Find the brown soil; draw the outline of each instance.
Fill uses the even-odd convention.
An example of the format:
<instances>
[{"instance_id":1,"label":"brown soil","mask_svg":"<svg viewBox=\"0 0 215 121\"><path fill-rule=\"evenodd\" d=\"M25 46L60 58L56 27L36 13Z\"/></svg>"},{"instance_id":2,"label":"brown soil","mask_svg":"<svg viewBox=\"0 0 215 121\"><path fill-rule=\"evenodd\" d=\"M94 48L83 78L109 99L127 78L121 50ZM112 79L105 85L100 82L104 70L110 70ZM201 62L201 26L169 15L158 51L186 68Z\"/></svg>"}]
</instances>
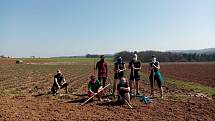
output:
<instances>
[{"instance_id":1,"label":"brown soil","mask_svg":"<svg viewBox=\"0 0 215 121\"><path fill-rule=\"evenodd\" d=\"M215 69L215 63L206 63L202 64L170 64L162 65L161 68L161 72L163 73L164 77L169 78L180 80L196 82L202 84L207 85L213 87L215 87L215 73L214 75Z\"/></svg>"},{"instance_id":2,"label":"brown soil","mask_svg":"<svg viewBox=\"0 0 215 121\"><path fill-rule=\"evenodd\" d=\"M88 77L92 72L92 66L82 64L68 65L28 65L24 64L20 65L1 64L0 67L0 90L1 94L0 107L0 120L13 121L45 120L50 121L69 120L67 121L76 120L130 120L134 121L143 120L152 120L156 121L161 120L177 121L190 120L198 120L202 121L209 120L215 120L215 101L206 98L194 97L189 96L191 92L169 86L169 88L165 87L165 95L164 99L155 98L152 103L147 105L142 102L140 102L138 98L133 98L131 102L135 109L131 109L126 105L118 105L114 102L99 102L94 99L95 101L87 103L87 104L83 106L79 105L88 98L84 94L86 93L84 87L86 87ZM48 93L52 85L54 72L59 68L60 68L64 74L69 84L69 94L60 96L53 96ZM140 91L146 95L149 95L149 85L147 81L140 81ZM165 66L161 66L165 76L169 73L165 70L173 69L178 65L170 66ZM111 87L106 90L107 94L111 93ZM182 79L180 75L175 75L176 79ZM112 75L107 82L112 82ZM209 72L210 71L209 67L204 69ZM183 70L188 70L185 66ZM65 93L62 89L61 94ZM110 74L113 74L112 70ZM181 68L182 66L177 67ZM178 73L182 73L182 71ZM185 76L189 78L189 76Z\"/></svg>"}]
</instances>

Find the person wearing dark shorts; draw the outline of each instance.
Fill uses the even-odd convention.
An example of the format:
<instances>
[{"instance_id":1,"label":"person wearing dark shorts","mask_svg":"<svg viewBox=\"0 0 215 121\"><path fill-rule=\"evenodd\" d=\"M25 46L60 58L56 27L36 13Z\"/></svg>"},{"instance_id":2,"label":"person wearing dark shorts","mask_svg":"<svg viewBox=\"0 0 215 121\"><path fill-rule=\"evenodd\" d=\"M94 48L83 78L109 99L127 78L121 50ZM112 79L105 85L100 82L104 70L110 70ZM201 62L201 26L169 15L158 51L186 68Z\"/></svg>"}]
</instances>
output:
<instances>
[{"instance_id":1,"label":"person wearing dark shorts","mask_svg":"<svg viewBox=\"0 0 215 121\"><path fill-rule=\"evenodd\" d=\"M135 94L136 92L136 95L139 95L139 83L140 77L139 72L141 69L141 61L137 60L137 54L134 54L133 57L132 61L129 62L129 64L128 68L131 69L130 76L130 81L129 85L130 83L131 93L132 93L133 85L134 79L135 81L134 87L136 90L137 91L133 93Z\"/></svg>"},{"instance_id":2,"label":"person wearing dark shorts","mask_svg":"<svg viewBox=\"0 0 215 121\"><path fill-rule=\"evenodd\" d=\"M96 66L96 70L98 70L98 80L100 80L100 83L101 81L104 89L105 85L105 84L108 77L108 68L107 64L104 59L104 55L100 56L101 60L98 62L97 62Z\"/></svg>"},{"instance_id":3,"label":"person wearing dark shorts","mask_svg":"<svg viewBox=\"0 0 215 121\"><path fill-rule=\"evenodd\" d=\"M160 72L160 67L159 60L158 62L156 58L153 54L152 58L152 62L150 64L150 68L151 72L149 77L150 81L151 91L151 96L154 97L154 84L156 80L157 83L158 88L159 86L160 92L160 97L163 98L163 87L162 87L164 83L163 77L162 76Z\"/></svg>"},{"instance_id":4,"label":"person wearing dark shorts","mask_svg":"<svg viewBox=\"0 0 215 121\"><path fill-rule=\"evenodd\" d=\"M63 88L65 88L66 93L68 93L68 89L67 86L68 88L68 83L66 83L64 76L59 69L58 71L57 69L57 73L54 77L54 81L53 85L51 89L51 92L55 95L60 92L58 91Z\"/></svg>"},{"instance_id":5,"label":"person wearing dark shorts","mask_svg":"<svg viewBox=\"0 0 215 121\"><path fill-rule=\"evenodd\" d=\"M99 94L97 96L100 101L102 101L102 97L101 99L103 92L99 90L103 89L102 88L101 83L100 81L96 79L94 75L93 75L89 78L91 79L89 83L88 84L88 97L90 97L96 94L97 93Z\"/></svg>"},{"instance_id":6,"label":"person wearing dark shorts","mask_svg":"<svg viewBox=\"0 0 215 121\"><path fill-rule=\"evenodd\" d=\"M121 57L118 57L117 61L118 62L114 63L114 73L115 71L114 75L113 90L113 96L115 96L115 94L117 86L117 80L121 79L124 75L124 72L126 69L125 63L123 61Z\"/></svg>"},{"instance_id":7,"label":"person wearing dark shorts","mask_svg":"<svg viewBox=\"0 0 215 121\"><path fill-rule=\"evenodd\" d=\"M118 86L117 84L118 96L118 102L123 103L124 103L124 99L125 100L129 103L130 103L130 95L129 91L130 93L130 88L128 80L125 78L123 76L120 80Z\"/></svg>"}]
</instances>

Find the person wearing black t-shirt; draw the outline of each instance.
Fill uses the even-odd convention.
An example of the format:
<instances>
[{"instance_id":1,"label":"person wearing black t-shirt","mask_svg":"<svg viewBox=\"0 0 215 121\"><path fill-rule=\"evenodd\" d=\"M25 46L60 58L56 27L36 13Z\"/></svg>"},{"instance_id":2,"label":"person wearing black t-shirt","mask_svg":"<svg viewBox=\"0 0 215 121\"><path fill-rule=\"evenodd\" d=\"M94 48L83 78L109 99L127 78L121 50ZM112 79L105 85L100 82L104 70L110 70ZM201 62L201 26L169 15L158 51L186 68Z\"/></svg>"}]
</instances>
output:
<instances>
[{"instance_id":1,"label":"person wearing black t-shirt","mask_svg":"<svg viewBox=\"0 0 215 121\"><path fill-rule=\"evenodd\" d=\"M130 88L128 80L126 78L122 77L119 81L118 86L117 84L118 96L118 102L123 103L124 103L125 99L130 105L130 96L129 91L130 93Z\"/></svg>"},{"instance_id":2,"label":"person wearing black t-shirt","mask_svg":"<svg viewBox=\"0 0 215 121\"><path fill-rule=\"evenodd\" d=\"M129 63L129 64L128 68L131 69L130 76L130 82L131 92L132 94L133 84L134 80L135 82L134 87L136 90L137 91L133 93L135 94L136 92L136 95L139 95L139 83L140 77L139 72L141 69L141 61L137 59L137 54L135 54L134 53L133 58Z\"/></svg>"},{"instance_id":3,"label":"person wearing black t-shirt","mask_svg":"<svg viewBox=\"0 0 215 121\"><path fill-rule=\"evenodd\" d=\"M68 91L68 87L67 89L68 83L66 83L64 76L61 72L62 71L58 70L56 75L54 77L54 81L53 85L51 89L51 92L55 95L60 92L58 91L63 88L65 88L66 94Z\"/></svg>"},{"instance_id":4,"label":"person wearing black t-shirt","mask_svg":"<svg viewBox=\"0 0 215 121\"><path fill-rule=\"evenodd\" d=\"M115 93L117 85L117 80L119 80L124 76L124 72L126 69L125 64L120 56L119 58L118 56L117 62L114 63L114 75L113 90L113 94L115 97Z\"/></svg>"}]
</instances>

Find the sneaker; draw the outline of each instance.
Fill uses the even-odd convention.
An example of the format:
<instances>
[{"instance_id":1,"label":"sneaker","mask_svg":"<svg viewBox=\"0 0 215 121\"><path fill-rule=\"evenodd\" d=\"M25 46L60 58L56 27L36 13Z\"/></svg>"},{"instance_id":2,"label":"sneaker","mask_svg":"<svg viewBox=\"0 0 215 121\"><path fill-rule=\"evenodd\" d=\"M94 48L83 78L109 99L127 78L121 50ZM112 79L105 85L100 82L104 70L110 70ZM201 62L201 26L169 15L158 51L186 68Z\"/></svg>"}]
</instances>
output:
<instances>
[{"instance_id":1,"label":"sneaker","mask_svg":"<svg viewBox=\"0 0 215 121\"><path fill-rule=\"evenodd\" d=\"M136 94L136 96L140 96L141 95L138 91Z\"/></svg>"},{"instance_id":2,"label":"sneaker","mask_svg":"<svg viewBox=\"0 0 215 121\"><path fill-rule=\"evenodd\" d=\"M98 100L102 102L105 101L101 98Z\"/></svg>"},{"instance_id":3,"label":"sneaker","mask_svg":"<svg viewBox=\"0 0 215 121\"><path fill-rule=\"evenodd\" d=\"M106 102L111 102L111 100L107 98L103 100Z\"/></svg>"},{"instance_id":4,"label":"sneaker","mask_svg":"<svg viewBox=\"0 0 215 121\"><path fill-rule=\"evenodd\" d=\"M135 97L136 95L134 93L130 93L130 97Z\"/></svg>"},{"instance_id":5,"label":"sneaker","mask_svg":"<svg viewBox=\"0 0 215 121\"><path fill-rule=\"evenodd\" d=\"M154 94L150 94L150 97L153 98L156 96Z\"/></svg>"},{"instance_id":6,"label":"sneaker","mask_svg":"<svg viewBox=\"0 0 215 121\"><path fill-rule=\"evenodd\" d=\"M115 98L116 95L114 93L110 94L113 95L111 96Z\"/></svg>"}]
</instances>

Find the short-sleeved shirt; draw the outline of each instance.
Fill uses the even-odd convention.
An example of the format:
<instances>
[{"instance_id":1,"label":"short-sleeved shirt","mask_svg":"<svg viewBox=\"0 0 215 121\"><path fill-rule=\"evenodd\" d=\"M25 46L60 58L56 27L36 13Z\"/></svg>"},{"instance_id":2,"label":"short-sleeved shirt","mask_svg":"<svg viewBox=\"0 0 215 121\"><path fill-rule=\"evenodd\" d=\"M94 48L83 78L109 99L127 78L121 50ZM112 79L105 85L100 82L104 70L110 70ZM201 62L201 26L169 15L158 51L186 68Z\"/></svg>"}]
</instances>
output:
<instances>
[{"instance_id":1,"label":"short-sleeved shirt","mask_svg":"<svg viewBox=\"0 0 215 121\"><path fill-rule=\"evenodd\" d=\"M95 84L94 82L93 84L91 80L88 85L88 90L90 90L94 92L97 92L98 90L101 86L101 82L98 80L96 80Z\"/></svg>"},{"instance_id":2,"label":"short-sleeved shirt","mask_svg":"<svg viewBox=\"0 0 215 121\"><path fill-rule=\"evenodd\" d=\"M62 85L64 81L64 75L62 73L61 75L57 74L53 77L56 78L59 85Z\"/></svg>"},{"instance_id":3,"label":"short-sleeved shirt","mask_svg":"<svg viewBox=\"0 0 215 121\"><path fill-rule=\"evenodd\" d=\"M127 81L125 82L120 80L119 84L117 85L117 89L120 90L120 87L128 88L128 82Z\"/></svg>"},{"instance_id":4,"label":"short-sleeved shirt","mask_svg":"<svg viewBox=\"0 0 215 121\"><path fill-rule=\"evenodd\" d=\"M125 81L120 80L119 84L117 86L117 90L118 90L120 94L126 93L126 91L124 90L119 89L122 87L127 88L128 88L129 84L128 86L128 81L127 80Z\"/></svg>"},{"instance_id":5,"label":"short-sleeved shirt","mask_svg":"<svg viewBox=\"0 0 215 121\"><path fill-rule=\"evenodd\" d=\"M115 71L114 78L115 79L119 79L124 76L124 71L117 72L118 69L123 70L125 67L125 63L124 62L120 63L117 62L115 63L114 64L116 70L113 71Z\"/></svg>"},{"instance_id":6,"label":"short-sleeved shirt","mask_svg":"<svg viewBox=\"0 0 215 121\"><path fill-rule=\"evenodd\" d=\"M107 64L106 62L99 61L98 63L97 61L96 68L97 70L98 68L98 76L101 77L107 77L108 73L108 69Z\"/></svg>"},{"instance_id":7,"label":"short-sleeved shirt","mask_svg":"<svg viewBox=\"0 0 215 121\"><path fill-rule=\"evenodd\" d=\"M158 69L153 67L152 65L154 64L156 66L160 65L159 64L159 62L157 60L156 62L152 62L150 63L150 67L154 68L154 72L157 72L158 70ZM153 70L152 68L151 72L151 74Z\"/></svg>"},{"instance_id":8,"label":"short-sleeved shirt","mask_svg":"<svg viewBox=\"0 0 215 121\"><path fill-rule=\"evenodd\" d=\"M129 62L129 68L131 68L131 72L133 72L133 66L136 68L140 68L141 66L141 61L138 60L136 61L133 60ZM139 70L134 70L134 74L137 74Z\"/></svg>"},{"instance_id":9,"label":"short-sleeved shirt","mask_svg":"<svg viewBox=\"0 0 215 121\"><path fill-rule=\"evenodd\" d=\"M120 63L116 62L117 63L114 63L116 69L118 69L123 70L125 65L125 63L124 62Z\"/></svg>"}]
</instances>

